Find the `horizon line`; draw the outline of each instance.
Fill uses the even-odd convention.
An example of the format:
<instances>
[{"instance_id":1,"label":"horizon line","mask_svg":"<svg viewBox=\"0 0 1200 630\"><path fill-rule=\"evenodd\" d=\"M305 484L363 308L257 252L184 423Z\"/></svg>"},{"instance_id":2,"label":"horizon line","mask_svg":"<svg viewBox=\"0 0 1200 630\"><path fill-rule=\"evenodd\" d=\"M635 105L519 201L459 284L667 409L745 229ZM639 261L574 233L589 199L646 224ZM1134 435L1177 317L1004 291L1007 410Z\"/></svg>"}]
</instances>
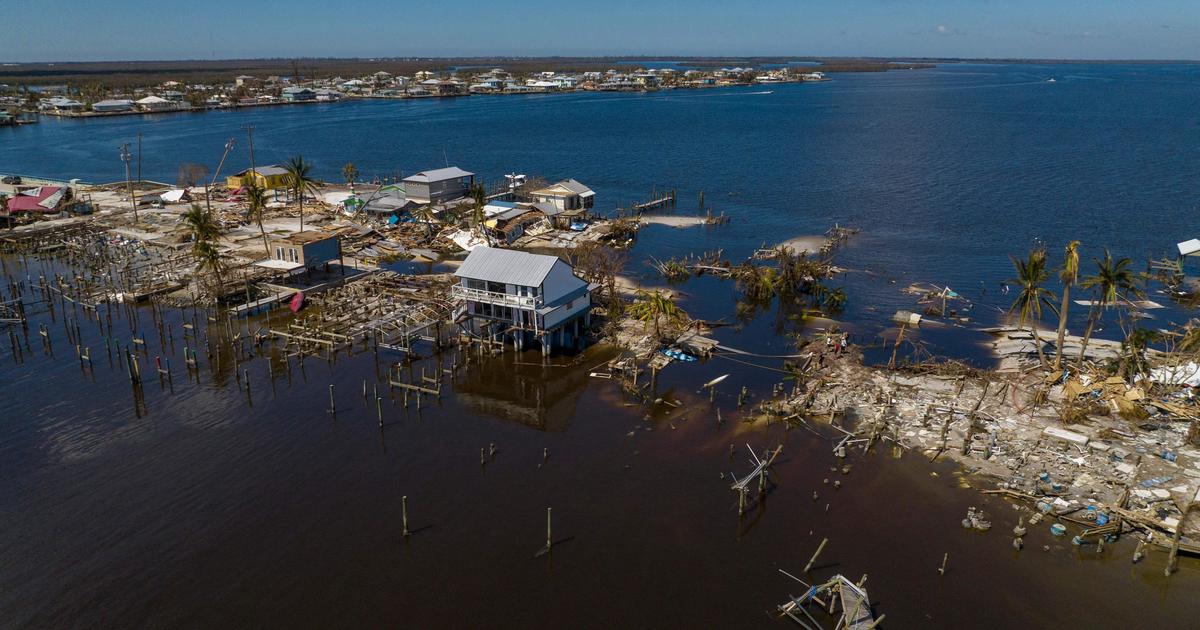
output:
<instances>
[{"instance_id":1,"label":"horizon line","mask_svg":"<svg viewBox=\"0 0 1200 630\"><path fill-rule=\"evenodd\" d=\"M193 57L179 58L10 61L0 61L0 67L67 64L142 63L195 63L284 61L291 60L366 61L428 61L485 60L599 60L662 61L776 59L809 60L858 60L881 61L1015 63L1145 63L1200 64L1200 59L1176 58L1149 58L1127 57L1123 58L1087 57L976 57L930 56L824 55L710 54L698 55L656 54L632 54L574 55L568 54L546 55L517 55L507 54L485 55L452 55L430 56L423 55L319 56L281 56L206 58Z\"/></svg>"}]
</instances>

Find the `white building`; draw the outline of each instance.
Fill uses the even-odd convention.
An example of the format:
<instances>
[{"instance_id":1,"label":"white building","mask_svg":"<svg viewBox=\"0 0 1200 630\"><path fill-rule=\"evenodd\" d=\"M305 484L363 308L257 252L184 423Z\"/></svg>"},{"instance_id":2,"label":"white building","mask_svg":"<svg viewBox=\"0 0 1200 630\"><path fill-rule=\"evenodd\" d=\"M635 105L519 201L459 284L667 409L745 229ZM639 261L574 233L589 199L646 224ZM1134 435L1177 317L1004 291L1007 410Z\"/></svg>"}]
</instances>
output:
<instances>
[{"instance_id":1,"label":"white building","mask_svg":"<svg viewBox=\"0 0 1200 630\"><path fill-rule=\"evenodd\" d=\"M568 179L556 183L548 187L533 191L529 194L537 202L542 202L550 204L560 211L567 211L587 209L594 206L595 193L587 186L573 179Z\"/></svg>"},{"instance_id":2,"label":"white building","mask_svg":"<svg viewBox=\"0 0 1200 630\"><path fill-rule=\"evenodd\" d=\"M39 109L45 111L68 112L74 112L83 111L84 105L82 102L62 96L57 96L47 99L43 99L39 104Z\"/></svg>"},{"instance_id":3,"label":"white building","mask_svg":"<svg viewBox=\"0 0 1200 630\"><path fill-rule=\"evenodd\" d=\"M132 111L134 107L133 101L128 99L110 99L96 102L92 106L93 111L102 113L123 112Z\"/></svg>"},{"instance_id":4,"label":"white building","mask_svg":"<svg viewBox=\"0 0 1200 630\"><path fill-rule=\"evenodd\" d=\"M177 109L177 103L154 95L150 95L136 101L138 108L145 111L162 111Z\"/></svg>"},{"instance_id":5,"label":"white building","mask_svg":"<svg viewBox=\"0 0 1200 630\"><path fill-rule=\"evenodd\" d=\"M590 319L592 286L575 275L571 266L557 257L489 247L475 247L455 273L460 282L451 288L457 303L455 319L471 334L496 339L509 339L520 350L530 341L540 342L544 354L548 354L553 348L572 347L579 343Z\"/></svg>"}]
</instances>

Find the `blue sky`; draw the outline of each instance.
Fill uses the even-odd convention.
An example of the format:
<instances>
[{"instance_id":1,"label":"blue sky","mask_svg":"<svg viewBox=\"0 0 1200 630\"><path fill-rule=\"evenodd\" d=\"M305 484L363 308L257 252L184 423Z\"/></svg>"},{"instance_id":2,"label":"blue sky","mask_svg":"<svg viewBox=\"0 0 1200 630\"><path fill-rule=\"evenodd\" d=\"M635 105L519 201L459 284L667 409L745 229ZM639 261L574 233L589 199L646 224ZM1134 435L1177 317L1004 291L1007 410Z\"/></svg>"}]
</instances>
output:
<instances>
[{"instance_id":1,"label":"blue sky","mask_svg":"<svg viewBox=\"0 0 1200 630\"><path fill-rule=\"evenodd\" d=\"M7 27L0 41L0 62L39 61L333 56L574 55L774 55L889 56L1200 59L1200 0L742 0L608 0L600 3L577 0L458 0L451 2L421 2L388 0L292 0L287 3L218 1L178 3L167 0L58 0L51 5L33 0L0 1Z\"/></svg>"}]
</instances>

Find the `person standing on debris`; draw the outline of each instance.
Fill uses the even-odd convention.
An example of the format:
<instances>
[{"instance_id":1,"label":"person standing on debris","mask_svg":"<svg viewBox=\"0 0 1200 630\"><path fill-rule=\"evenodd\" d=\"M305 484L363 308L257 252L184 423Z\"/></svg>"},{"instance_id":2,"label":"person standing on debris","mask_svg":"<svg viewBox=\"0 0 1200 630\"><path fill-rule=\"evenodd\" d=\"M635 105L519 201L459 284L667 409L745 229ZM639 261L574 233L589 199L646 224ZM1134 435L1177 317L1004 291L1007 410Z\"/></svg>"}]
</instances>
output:
<instances>
[{"instance_id":1,"label":"person standing on debris","mask_svg":"<svg viewBox=\"0 0 1200 630\"><path fill-rule=\"evenodd\" d=\"M848 344L848 333L843 333L839 345L838 352L839 356L845 352L847 348Z\"/></svg>"}]
</instances>

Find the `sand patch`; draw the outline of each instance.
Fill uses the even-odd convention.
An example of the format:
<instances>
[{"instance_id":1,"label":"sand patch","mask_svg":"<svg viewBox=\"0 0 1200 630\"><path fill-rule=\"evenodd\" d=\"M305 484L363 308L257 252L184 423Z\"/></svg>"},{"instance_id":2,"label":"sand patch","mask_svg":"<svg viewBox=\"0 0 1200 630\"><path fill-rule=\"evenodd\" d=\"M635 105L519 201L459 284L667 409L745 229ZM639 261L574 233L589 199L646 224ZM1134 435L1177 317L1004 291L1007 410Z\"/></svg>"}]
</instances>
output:
<instances>
[{"instance_id":1,"label":"sand patch","mask_svg":"<svg viewBox=\"0 0 1200 630\"><path fill-rule=\"evenodd\" d=\"M656 216L641 216L640 221L644 224L654 224L680 228L691 227L705 224L705 217L699 217L668 215L658 215Z\"/></svg>"},{"instance_id":2,"label":"sand patch","mask_svg":"<svg viewBox=\"0 0 1200 630\"><path fill-rule=\"evenodd\" d=\"M780 243L780 245L791 248L794 252L798 253L806 251L812 253L818 252L824 244L825 237L817 235L815 236L799 236Z\"/></svg>"},{"instance_id":3,"label":"sand patch","mask_svg":"<svg viewBox=\"0 0 1200 630\"><path fill-rule=\"evenodd\" d=\"M621 294L627 296L634 296L639 288L640 289L651 292L657 290L663 291L667 295L676 298L682 297L682 293L668 287L662 286L653 286L641 284L636 280L627 276L618 275L615 279L617 291Z\"/></svg>"}]
</instances>

